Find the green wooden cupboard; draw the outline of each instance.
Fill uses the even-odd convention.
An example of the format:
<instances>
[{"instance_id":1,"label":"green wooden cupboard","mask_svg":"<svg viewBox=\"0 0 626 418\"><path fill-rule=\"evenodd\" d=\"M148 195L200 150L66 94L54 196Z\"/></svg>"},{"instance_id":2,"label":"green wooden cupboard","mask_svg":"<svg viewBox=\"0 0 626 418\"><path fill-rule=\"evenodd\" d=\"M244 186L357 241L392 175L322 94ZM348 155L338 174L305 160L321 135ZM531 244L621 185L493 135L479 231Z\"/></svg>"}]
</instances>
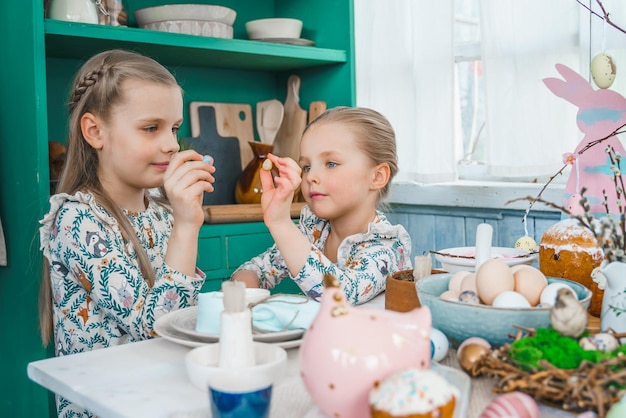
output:
<instances>
[{"instance_id":1,"label":"green wooden cupboard","mask_svg":"<svg viewBox=\"0 0 626 418\"><path fill-rule=\"evenodd\" d=\"M353 5L352 0L195 0L191 3L217 3L237 10L233 40L200 37L142 30L135 27L133 11L141 8L184 1L176 0L127 0L130 27L112 27L50 20L44 18L44 0L3 0L0 4L0 40L2 53L0 67L0 213L7 247L8 265L0 268L0 415L14 417L44 417L49 415L51 398L47 391L30 381L26 373L27 363L51 354L43 348L38 334L37 303L41 266L39 247L38 221L48 209L49 187L48 140L65 142L67 126L67 98L71 77L85 59L105 49L118 48L130 49L153 57L168 67L176 76L185 92L185 101L213 101L251 104L253 109L256 102L275 98L284 101L287 79L292 74L298 74L302 81L300 96L301 105L306 108L311 101L325 100L329 107L355 104ZM227 277L237 265L270 244L271 238L262 223L205 225L200 233L198 265L208 274L206 290L218 288L221 279ZM315 47L263 43L246 40L245 21L265 17L295 17L304 21L302 37L316 41ZM189 123L184 123L180 136L190 136Z\"/></svg>"}]
</instances>

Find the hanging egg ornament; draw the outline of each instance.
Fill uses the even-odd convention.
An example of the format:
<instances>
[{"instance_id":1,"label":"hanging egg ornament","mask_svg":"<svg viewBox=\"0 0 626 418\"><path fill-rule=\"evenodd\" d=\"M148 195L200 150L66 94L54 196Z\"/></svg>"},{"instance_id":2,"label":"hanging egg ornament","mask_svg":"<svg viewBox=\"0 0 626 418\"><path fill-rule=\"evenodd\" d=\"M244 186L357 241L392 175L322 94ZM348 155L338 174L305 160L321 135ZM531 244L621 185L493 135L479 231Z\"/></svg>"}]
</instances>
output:
<instances>
[{"instance_id":1,"label":"hanging egg ornament","mask_svg":"<svg viewBox=\"0 0 626 418\"><path fill-rule=\"evenodd\" d=\"M531 237L526 235L527 236L520 237L516 242L514 246L515 248L528 251L533 252L537 250L537 244L535 240Z\"/></svg>"},{"instance_id":2,"label":"hanging egg ornament","mask_svg":"<svg viewBox=\"0 0 626 418\"><path fill-rule=\"evenodd\" d=\"M598 54L592 59L590 69L592 77L595 83L599 88L604 89L609 88L614 82L616 75L616 66L611 56L603 52L603 53Z\"/></svg>"},{"instance_id":3,"label":"hanging egg ornament","mask_svg":"<svg viewBox=\"0 0 626 418\"><path fill-rule=\"evenodd\" d=\"M539 409L536 401L530 396L521 392L511 392L500 396L493 400L480 415L480 418L539 418Z\"/></svg>"}]
</instances>

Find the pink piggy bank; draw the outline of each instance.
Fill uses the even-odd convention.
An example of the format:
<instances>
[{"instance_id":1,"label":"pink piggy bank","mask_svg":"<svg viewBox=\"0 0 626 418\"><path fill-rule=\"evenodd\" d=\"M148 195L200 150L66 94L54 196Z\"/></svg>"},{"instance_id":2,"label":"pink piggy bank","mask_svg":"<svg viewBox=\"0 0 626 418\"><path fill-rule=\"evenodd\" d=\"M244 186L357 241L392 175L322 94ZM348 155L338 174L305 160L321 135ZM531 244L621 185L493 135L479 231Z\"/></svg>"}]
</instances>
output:
<instances>
[{"instance_id":1,"label":"pink piggy bank","mask_svg":"<svg viewBox=\"0 0 626 418\"><path fill-rule=\"evenodd\" d=\"M302 379L309 394L317 406L330 417L361 418L369 416L369 393L373 386L395 371L413 367L429 369L431 354L430 331L432 323L430 309L423 307L404 313L379 309L353 308L348 304L336 278L328 275L323 278L326 288L321 298L320 310L304 337L300 350L300 370Z\"/></svg>"}]
</instances>

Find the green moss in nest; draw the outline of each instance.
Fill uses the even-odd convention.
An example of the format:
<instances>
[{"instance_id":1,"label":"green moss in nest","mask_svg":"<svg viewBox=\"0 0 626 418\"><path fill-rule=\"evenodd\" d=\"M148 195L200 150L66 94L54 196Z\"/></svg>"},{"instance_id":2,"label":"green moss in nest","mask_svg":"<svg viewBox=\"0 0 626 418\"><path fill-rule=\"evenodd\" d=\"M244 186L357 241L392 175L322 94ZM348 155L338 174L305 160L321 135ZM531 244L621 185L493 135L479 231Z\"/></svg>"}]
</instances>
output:
<instances>
[{"instance_id":1,"label":"green moss in nest","mask_svg":"<svg viewBox=\"0 0 626 418\"><path fill-rule=\"evenodd\" d=\"M558 368L563 369L576 369L584 359L597 364L608 357L614 357L621 351L626 352L623 347L612 353L606 353L594 350L583 350L579 345L578 340L560 335L558 332L550 328L538 328L534 336L525 337L512 343L509 355L521 368L527 371L541 369L539 362L543 359ZM582 337L588 336L586 332Z\"/></svg>"}]
</instances>

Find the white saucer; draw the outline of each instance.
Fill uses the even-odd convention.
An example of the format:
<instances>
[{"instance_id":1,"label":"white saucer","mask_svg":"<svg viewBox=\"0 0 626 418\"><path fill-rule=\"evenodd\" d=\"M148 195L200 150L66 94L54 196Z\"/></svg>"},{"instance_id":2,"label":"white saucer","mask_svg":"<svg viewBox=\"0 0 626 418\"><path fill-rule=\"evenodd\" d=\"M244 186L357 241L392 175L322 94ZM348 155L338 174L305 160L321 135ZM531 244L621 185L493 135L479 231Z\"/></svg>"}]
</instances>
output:
<instances>
[{"instance_id":1,"label":"white saucer","mask_svg":"<svg viewBox=\"0 0 626 418\"><path fill-rule=\"evenodd\" d=\"M303 46L313 46L315 45L314 41L301 38L259 38L251 40L266 42L284 44Z\"/></svg>"},{"instance_id":2,"label":"white saucer","mask_svg":"<svg viewBox=\"0 0 626 418\"><path fill-rule=\"evenodd\" d=\"M198 347L207 344L219 342L219 335L210 335L207 337L199 338L179 331L170 325L172 318L179 314L178 312L183 310L178 310L166 314L157 319L154 324L154 330L157 334L165 339L178 344L190 347ZM300 330L291 330L287 331L272 333L256 334L252 337L259 342L259 338L263 340L267 343L275 344L285 349L297 347L301 344L304 331ZM292 335L290 339L286 338L285 335Z\"/></svg>"}]
</instances>

